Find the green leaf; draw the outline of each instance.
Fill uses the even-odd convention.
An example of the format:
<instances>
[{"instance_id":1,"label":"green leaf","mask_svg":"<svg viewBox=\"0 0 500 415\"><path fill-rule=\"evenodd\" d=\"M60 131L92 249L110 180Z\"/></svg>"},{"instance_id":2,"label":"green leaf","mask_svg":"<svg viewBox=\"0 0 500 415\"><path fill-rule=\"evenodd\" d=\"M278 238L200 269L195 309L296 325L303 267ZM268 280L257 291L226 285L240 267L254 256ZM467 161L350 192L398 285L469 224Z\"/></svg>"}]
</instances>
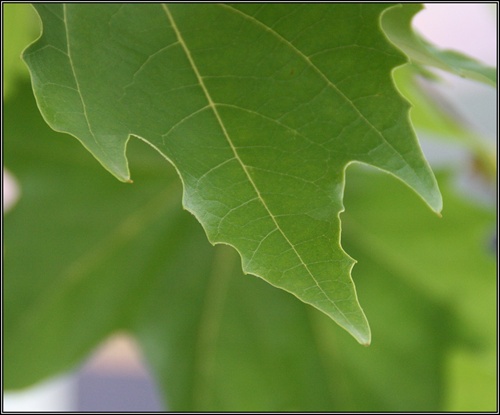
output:
<instances>
[{"instance_id":1,"label":"green leaf","mask_svg":"<svg viewBox=\"0 0 500 415\"><path fill-rule=\"evenodd\" d=\"M418 129L431 133L437 138L443 138L448 140L457 141L468 149L474 156L476 165L481 173L493 182L496 177L496 154L490 143L476 131L464 120L464 116L455 109L453 105L444 98L434 88L429 77L422 73L421 68L408 64L396 69L393 74L399 91L413 104L410 112L413 125Z\"/></svg>"},{"instance_id":2,"label":"green leaf","mask_svg":"<svg viewBox=\"0 0 500 415\"><path fill-rule=\"evenodd\" d=\"M4 117L4 161L21 183L21 200L5 217L4 240L4 379L6 388L20 387L78 365L93 348L113 331L126 330L136 335L164 394L169 411L394 411L493 410L495 401L495 262L484 246L495 215L457 199L445 177L441 179L447 214L439 220L415 202L410 191L387 175L368 173L358 167L349 169L345 196L347 212L343 214L344 244L360 260L353 272L377 337L370 348L353 347L352 339L321 313L259 279L242 275L235 251L225 246L211 247L196 221L179 206L181 188L174 171L159 155L135 139L130 143L135 185L119 185L71 140L50 130L38 114L29 85L24 84L15 89L23 93L6 102ZM385 201L393 194L399 195L388 210Z\"/></svg>"},{"instance_id":3,"label":"green leaf","mask_svg":"<svg viewBox=\"0 0 500 415\"><path fill-rule=\"evenodd\" d=\"M19 88L24 93L5 106L5 164L15 175L21 186L20 200L6 218L4 253L5 257L4 304L5 308L4 335L8 339L5 349L5 370L8 388L18 388L63 370L80 359L107 334L123 323L122 315L139 300L134 294L144 284L142 263L149 258L150 241L165 229L161 226L165 220L175 222L179 207L180 188L172 171L167 170L162 159L141 146L134 147L134 164L138 169L138 186L117 185L116 181L93 162L92 157L71 140L50 130L40 117L28 85L24 84ZM123 250L127 247L128 262L123 262ZM166 243L161 248L168 251ZM144 244L137 247L137 240ZM111 269L103 268L111 263Z\"/></svg>"},{"instance_id":4,"label":"green leaf","mask_svg":"<svg viewBox=\"0 0 500 415\"><path fill-rule=\"evenodd\" d=\"M430 74L423 72L419 66L408 64L397 68L394 72L394 78L399 91L409 100L412 105L410 112L413 125L417 128L447 138L465 140L472 135L458 113L454 108L452 104L433 91L431 84L434 80Z\"/></svg>"},{"instance_id":5,"label":"green leaf","mask_svg":"<svg viewBox=\"0 0 500 415\"><path fill-rule=\"evenodd\" d=\"M455 341L444 362L447 383L443 388L445 411L496 411L498 389L496 372L497 346L497 291L495 251L492 240L495 236L495 212L493 207L487 208L467 202L456 194L455 184L450 177L440 177L440 183L446 205L442 219L427 216L426 211L409 203L395 184L385 183L384 191L397 193L401 195L394 204L394 213L384 214L387 206L380 197L380 186L367 186L365 181L349 176L346 194L346 213L343 217L345 245L361 259L357 268L368 277L371 269L362 267L368 260L355 250L363 251L397 276L418 292L424 292L440 304L446 304L455 314L451 321L439 324L435 335L443 340L446 336L441 330L455 330L461 341ZM412 337L412 328L405 335ZM452 325L445 328L442 324Z\"/></svg>"},{"instance_id":6,"label":"green leaf","mask_svg":"<svg viewBox=\"0 0 500 415\"><path fill-rule=\"evenodd\" d=\"M130 135L148 142L175 166L184 184L183 205L199 219L212 243L230 244L241 254L244 272L255 274L326 313L364 345L370 343L370 331L349 274L355 261L341 249L339 213L343 210L342 199L346 166L356 161L382 168L407 183L438 213L441 208L441 198L434 176L424 159L408 120L408 106L392 85L391 70L405 62L404 56L388 43L380 27L380 14L389 6L377 4L321 5L239 4L235 5L137 4L52 4L36 6L44 26L42 37L25 51L24 57L30 68L37 102L47 122L56 130L67 132L78 138L108 170L124 182L130 179L125 151Z\"/></svg>"},{"instance_id":7,"label":"green leaf","mask_svg":"<svg viewBox=\"0 0 500 415\"><path fill-rule=\"evenodd\" d=\"M21 53L28 43L33 41L36 37L37 29L36 14L30 4L15 4L7 3L2 5L2 28L4 41L2 45L2 55L3 59L2 63L3 87L3 99L7 98L12 93L16 81L20 78L27 77L28 73L26 66L21 59Z\"/></svg>"},{"instance_id":8,"label":"green leaf","mask_svg":"<svg viewBox=\"0 0 500 415\"><path fill-rule=\"evenodd\" d=\"M444 70L459 76L482 82L496 87L497 72L496 68L490 67L461 53L450 50L440 50L424 39L411 28L411 21L415 14L422 10L423 6L419 4L402 4L389 9L383 14L381 22L384 31L389 39L407 55L412 63L431 66Z\"/></svg>"}]
</instances>

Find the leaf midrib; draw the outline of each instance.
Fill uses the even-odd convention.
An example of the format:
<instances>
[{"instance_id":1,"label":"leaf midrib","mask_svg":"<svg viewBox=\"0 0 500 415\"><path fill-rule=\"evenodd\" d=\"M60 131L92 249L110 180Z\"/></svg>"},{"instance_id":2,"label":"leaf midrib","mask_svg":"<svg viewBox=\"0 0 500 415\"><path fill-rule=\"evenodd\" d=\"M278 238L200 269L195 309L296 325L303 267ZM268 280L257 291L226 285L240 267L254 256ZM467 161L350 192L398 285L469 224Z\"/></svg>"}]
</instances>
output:
<instances>
[{"instance_id":1,"label":"leaf midrib","mask_svg":"<svg viewBox=\"0 0 500 415\"><path fill-rule=\"evenodd\" d=\"M275 226L292 250L312 280L326 300L330 302L340 315L344 317L347 322L354 326L348 317L340 310L332 299L328 296L310 270L293 244L288 238L280 226L271 210L268 206L261 194L257 186L239 155L237 150L232 141L216 106L205 84L196 64L186 43L167 5L161 4L182 48L202 89L210 107L222 131L224 136L230 147L236 159L240 165L249 182L253 188L259 200L273 222Z\"/></svg>"}]
</instances>

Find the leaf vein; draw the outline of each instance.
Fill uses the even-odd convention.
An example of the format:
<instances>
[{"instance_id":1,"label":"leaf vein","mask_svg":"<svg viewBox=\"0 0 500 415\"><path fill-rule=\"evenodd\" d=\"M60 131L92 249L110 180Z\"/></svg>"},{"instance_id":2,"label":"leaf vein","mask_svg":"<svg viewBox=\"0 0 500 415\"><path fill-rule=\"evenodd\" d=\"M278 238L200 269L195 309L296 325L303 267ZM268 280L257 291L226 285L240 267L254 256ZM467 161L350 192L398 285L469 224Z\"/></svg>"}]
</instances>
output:
<instances>
[{"instance_id":1,"label":"leaf vein","mask_svg":"<svg viewBox=\"0 0 500 415\"><path fill-rule=\"evenodd\" d=\"M89 131L96 144L104 151L104 150L98 141L92 129L91 124L89 119L85 102L82 94L81 89L76 72L75 67L71 53L68 19L67 18L67 4L63 4L63 18L65 29L67 48L67 54L73 77L75 81L76 85L76 90L78 93L82 106L83 110L83 114L85 118L87 125Z\"/></svg>"},{"instance_id":2,"label":"leaf vein","mask_svg":"<svg viewBox=\"0 0 500 415\"><path fill-rule=\"evenodd\" d=\"M381 140L392 149L397 156L410 166L412 164L407 162L402 154L398 152L390 142L386 138L383 133L372 124L369 119L364 116L351 99L340 90L328 77L321 69L311 61L310 57L305 54L292 43L271 27L252 16L227 4L220 4L220 6L232 11L262 28L270 33L290 48L308 64L326 83L328 87L332 89L341 97L342 97L370 129L374 131Z\"/></svg>"},{"instance_id":3,"label":"leaf vein","mask_svg":"<svg viewBox=\"0 0 500 415\"><path fill-rule=\"evenodd\" d=\"M167 5L161 4L173 29L199 82L201 87L219 125L235 157L238 161L247 178L257 195L262 205L273 222L275 227L280 233L284 239L291 248L314 283L323 297L348 321L350 320L327 294L318 282L318 281L302 258L302 257L281 227L260 192L246 165L245 165L231 139L215 103L212 98L204 82L199 70L183 37Z\"/></svg>"}]
</instances>

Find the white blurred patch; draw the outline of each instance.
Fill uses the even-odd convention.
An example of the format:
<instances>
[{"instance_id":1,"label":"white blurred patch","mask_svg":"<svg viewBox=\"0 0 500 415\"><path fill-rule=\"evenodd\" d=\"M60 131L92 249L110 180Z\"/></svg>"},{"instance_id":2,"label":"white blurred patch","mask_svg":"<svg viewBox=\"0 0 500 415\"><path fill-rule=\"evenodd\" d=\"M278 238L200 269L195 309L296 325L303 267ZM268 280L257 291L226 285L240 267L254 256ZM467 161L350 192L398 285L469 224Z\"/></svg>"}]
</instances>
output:
<instances>
[{"instance_id":1,"label":"white blurred patch","mask_svg":"<svg viewBox=\"0 0 500 415\"><path fill-rule=\"evenodd\" d=\"M19 199L20 195L20 186L15 178L8 170L4 168L3 173L3 205L4 213L13 208L12 207L16 204Z\"/></svg>"},{"instance_id":2,"label":"white blurred patch","mask_svg":"<svg viewBox=\"0 0 500 415\"><path fill-rule=\"evenodd\" d=\"M55 412L68 412L76 409L76 385L74 377L69 374L64 376L60 376L38 384L24 390L4 392L3 410L7 411L20 412L42 412L46 411Z\"/></svg>"},{"instance_id":3,"label":"white blurred patch","mask_svg":"<svg viewBox=\"0 0 500 415\"><path fill-rule=\"evenodd\" d=\"M418 13L413 20L413 25L422 36L442 49L452 49L464 53L489 65L496 66L497 58L497 4L465 3L424 3L425 9Z\"/></svg>"}]
</instances>

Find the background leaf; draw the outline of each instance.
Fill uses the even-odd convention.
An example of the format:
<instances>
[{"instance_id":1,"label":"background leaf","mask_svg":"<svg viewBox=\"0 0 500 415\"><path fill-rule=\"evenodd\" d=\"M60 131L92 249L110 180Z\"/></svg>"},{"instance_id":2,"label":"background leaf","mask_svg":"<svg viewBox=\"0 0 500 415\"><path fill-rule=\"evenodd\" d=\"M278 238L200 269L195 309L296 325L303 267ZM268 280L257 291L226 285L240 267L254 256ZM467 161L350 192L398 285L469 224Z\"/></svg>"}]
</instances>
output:
<instances>
[{"instance_id":1,"label":"background leaf","mask_svg":"<svg viewBox=\"0 0 500 415\"><path fill-rule=\"evenodd\" d=\"M136 140L131 140L131 166L135 173L134 185L121 185L105 172L72 140L49 129L40 117L28 84L16 88L20 93L5 103L5 163L20 180L23 194L17 206L5 216L4 287L4 379L6 388L20 387L75 366L103 339L116 330L126 330L138 337L170 410L423 411L454 410L494 410L496 397L495 365L495 262L487 244L495 214L467 203L455 196L448 177L439 176L447 208L442 219L431 216L424 206L415 205L411 191L387 176L353 166L348 170L343 219L345 247L360 259L353 275L377 336L369 348L356 347L348 335L323 314L260 280L242 274L236 253L226 246L211 247L196 221L179 206L180 184L173 169L160 156ZM394 210L388 210L383 200L395 193Z\"/></svg>"},{"instance_id":2,"label":"background leaf","mask_svg":"<svg viewBox=\"0 0 500 415\"><path fill-rule=\"evenodd\" d=\"M417 291L422 290L440 304L444 304L455 313L445 329L439 322L436 328L436 336L442 339L447 336L442 331L452 329L461 341L455 340L446 360L442 363L448 384L444 392L446 409L464 411L493 410L496 406L496 394L497 382L495 372L496 363L497 283L494 277L496 268L495 253L496 248L492 243L495 227L495 214L493 209L467 204L455 194L453 179L443 177L440 181L446 205L442 219L427 217L426 212L418 206L406 204L405 198L397 199L395 214L384 214L385 205L379 199L377 189L349 179L349 191L363 196L351 204L346 190L346 202L347 212L343 218L346 247L350 247L349 239L356 238L356 246L366 251L369 256L377 259ZM370 269L366 269L364 275L370 275ZM388 183L386 191L391 191Z\"/></svg>"},{"instance_id":3,"label":"background leaf","mask_svg":"<svg viewBox=\"0 0 500 415\"><path fill-rule=\"evenodd\" d=\"M425 132L431 133L437 138L458 142L466 148L474 157L477 168L489 181L493 182L496 176L496 153L489 140L477 132L467 121L465 116L460 112L436 90L433 77L416 66L410 64L397 68L394 72L394 78L400 92L413 104L410 112L412 121L415 127Z\"/></svg>"},{"instance_id":4,"label":"background leaf","mask_svg":"<svg viewBox=\"0 0 500 415\"><path fill-rule=\"evenodd\" d=\"M3 42L2 54L3 98L6 99L13 93L13 89L18 79L29 76L26 66L21 59L21 53L28 43L33 41L39 31L39 25L37 21L36 13L30 4L14 3L6 3L2 5L2 24L3 38L9 40Z\"/></svg>"},{"instance_id":5,"label":"background leaf","mask_svg":"<svg viewBox=\"0 0 500 415\"><path fill-rule=\"evenodd\" d=\"M370 164L387 171L407 183L438 213L441 208L441 197L433 175L422 154L408 120L408 106L392 85L391 70L405 62L403 55L388 43L380 27L380 14L389 6L377 4L268 5L256 4L218 5L156 4L49 4L36 6L45 27L41 38L23 54L29 65L37 101L45 119L54 129L71 133L79 139L109 171L122 180L130 180L125 150L130 135L141 137L173 163L183 180L183 206L198 218L212 243L227 243L240 251L244 271L261 277L326 313L364 345L370 343L370 331L349 274L354 262L340 247L340 223L345 167L354 161Z\"/></svg>"},{"instance_id":6,"label":"background leaf","mask_svg":"<svg viewBox=\"0 0 500 415\"><path fill-rule=\"evenodd\" d=\"M412 29L411 21L416 13L423 9L422 4L402 4L389 9L382 16L381 23L384 31L389 39L409 57L411 62L415 64L426 65L447 71L459 76L486 83L496 87L497 69L484 64L461 53L450 50L440 50L424 39Z\"/></svg>"}]
</instances>

